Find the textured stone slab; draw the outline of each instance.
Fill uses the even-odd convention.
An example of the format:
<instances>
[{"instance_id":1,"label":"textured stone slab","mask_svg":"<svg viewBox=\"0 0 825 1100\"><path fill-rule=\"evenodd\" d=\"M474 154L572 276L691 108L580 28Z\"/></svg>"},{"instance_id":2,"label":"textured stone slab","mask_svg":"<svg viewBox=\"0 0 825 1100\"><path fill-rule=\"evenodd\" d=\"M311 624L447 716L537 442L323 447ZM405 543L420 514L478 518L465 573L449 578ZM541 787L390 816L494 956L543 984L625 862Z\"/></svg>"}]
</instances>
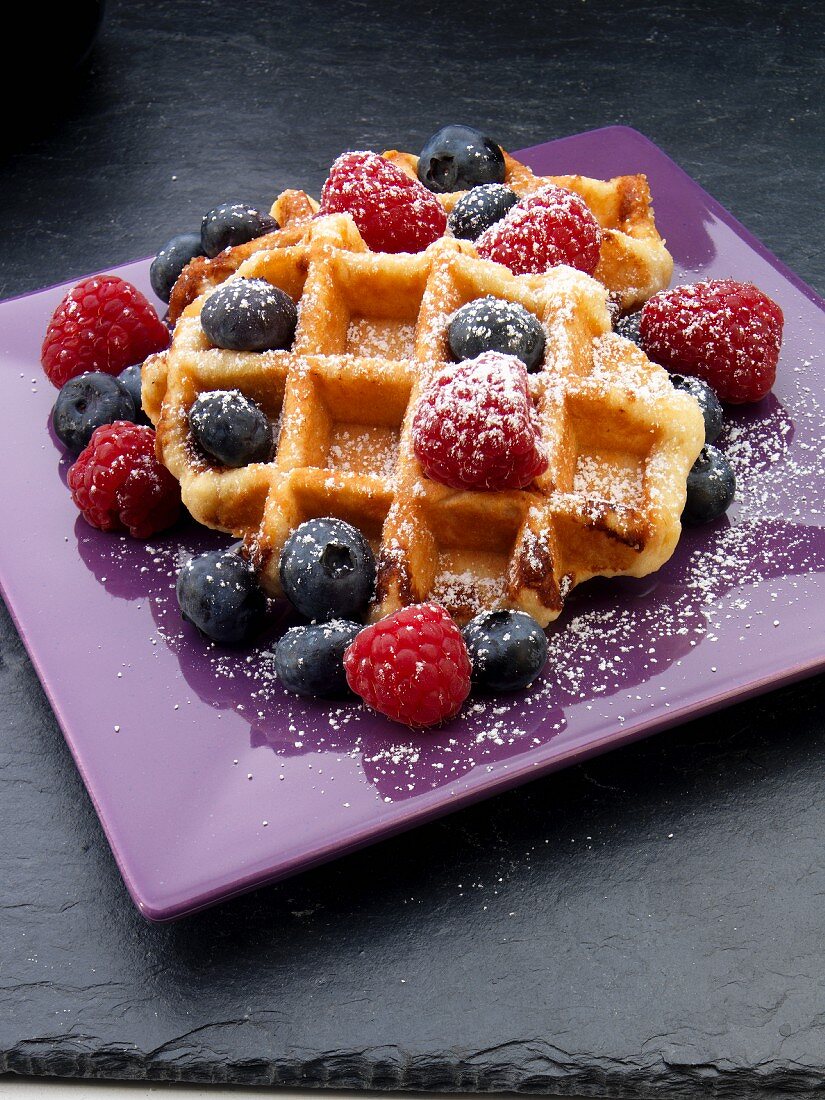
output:
<instances>
[{"instance_id":1,"label":"textured stone slab","mask_svg":"<svg viewBox=\"0 0 825 1100\"><path fill-rule=\"evenodd\" d=\"M824 1084L825 828L825 682L816 679L544 780L320 870L172 926L149 926L134 912L32 668L4 611L0 616L0 1069L21 1073L354 1087L669 1097L821 1092ZM89 77L53 95L61 116L18 138L0 172L4 198L2 294L18 293L149 252L171 232L188 228L208 205L238 196L262 201L287 184L319 189L329 162L345 146L414 148L445 120L479 121L512 149L612 121L633 124L657 141L801 275L823 291L820 223L822 59L818 4L640 6L598 2L498 8L472 0L452 9L309 0L300 6L114 3Z\"/></svg>"}]
</instances>

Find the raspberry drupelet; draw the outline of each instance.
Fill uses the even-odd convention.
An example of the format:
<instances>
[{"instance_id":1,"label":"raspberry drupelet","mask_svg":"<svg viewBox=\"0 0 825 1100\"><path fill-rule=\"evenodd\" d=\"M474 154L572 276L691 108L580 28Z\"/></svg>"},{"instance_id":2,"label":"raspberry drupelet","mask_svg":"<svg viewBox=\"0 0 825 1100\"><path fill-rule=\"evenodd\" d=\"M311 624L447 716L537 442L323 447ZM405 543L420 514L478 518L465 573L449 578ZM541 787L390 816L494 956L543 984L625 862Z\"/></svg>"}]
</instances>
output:
<instances>
[{"instance_id":1,"label":"raspberry drupelet","mask_svg":"<svg viewBox=\"0 0 825 1100\"><path fill-rule=\"evenodd\" d=\"M344 665L349 685L369 706L395 721L414 727L429 727L456 715L470 692L471 666L462 634L445 609L435 603L424 603L407 607L364 629L357 635L344 654Z\"/></svg>"},{"instance_id":2,"label":"raspberry drupelet","mask_svg":"<svg viewBox=\"0 0 825 1100\"><path fill-rule=\"evenodd\" d=\"M346 213L351 215L367 246L373 251L393 253L406 252L419 253L445 233L447 216L440 202L428 189L386 159L373 152L354 151L341 154L333 164L322 192L319 214Z\"/></svg>"},{"instance_id":3,"label":"raspberry drupelet","mask_svg":"<svg viewBox=\"0 0 825 1100\"><path fill-rule=\"evenodd\" d=\"M755 402L766 396L774 384L781 345L784 319L781 308L754 285L723 278L682 286L655 295L643 306L639 328L642 347L648 356L672 371L695 376L709 384L722 401L733 403Z\"/></svg>"},{"instance_id":4,"label":"raspberry drupelet","mask_svg":"<svg viewBox=\"0 0 825 1100\"><path fill-rule=\"evenodd\" d=\"M155 457L155 432L150 428L125 421L116 421L95 429L90 441L68 472L68 484L74 501L89 524L104 531L127 530L134 538L146 538L172 525L178 518L180 507L180 489L177 481Z\"/></svg>"},{"instance_id":5,"label":"raspberry drupelet","mask_svg":"<svg viewBox=\"0 0 825 1100\"><path fill-rule=\"evenodd\" d=\"M412 436L415 454L426 476L451 488L489 490L522 489L547 468L548 459L540 437L537 415L529 394L527 370L520 359L497 352L485 352L473 359L445 367L429 384L421 395L414 414Z\"/></svg>"},{"instance_id":6,"label":"raspberry drupelet","mask_svg":"<svg viewBox=\"0 0 825 1100\"><path fill-rule=\"evenodd\" d=\"M481 234L475 243L480 258L501 263L515 274L540 274L557 265L567 264L592 276L599 261L601 242L601 230L595 218L582 198L571 191L549 184L523 199L502 218Z\"/></svg>"},{"instance_id":7,"label":"raspberry drupelet","mask_svg":"<svg viewBox=\"0 0 825 1100\"><path fill-rule=\"evenodd\" d=\"M77 285L63 298L51 318L41 350L41 362L50 381L59 388L68 380L86 372L99 371L118 376L125 368L167 347L170 341L170 333L144 295L128 282L116 276L98 275L87 279Z\"/></svg>"}]
</instances>

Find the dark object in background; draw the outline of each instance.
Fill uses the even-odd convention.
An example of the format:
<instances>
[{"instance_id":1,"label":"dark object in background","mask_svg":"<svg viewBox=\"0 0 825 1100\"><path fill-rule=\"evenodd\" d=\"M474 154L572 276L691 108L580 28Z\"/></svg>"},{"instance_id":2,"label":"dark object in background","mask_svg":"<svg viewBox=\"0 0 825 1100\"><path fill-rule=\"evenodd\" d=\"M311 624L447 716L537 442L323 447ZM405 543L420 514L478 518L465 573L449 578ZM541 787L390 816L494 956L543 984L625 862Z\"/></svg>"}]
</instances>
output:
<instances>
[{"instance_id":1,"label":"dark object in background","mask_svg":"<svg viewBox=\"0 0 825 1100\"><path fill-rule=\"evenodd\" d=\"M44 79L50 84L55 83L57 77L64 76L79 68L88 57L101 26L105 10L105 0L73 0L69 3L49 5L47 12L37 5L27 4L11 4L13 11L4 14L4 35L8 44L19 42L36 44L38 82Z\"/></svg>"},{"instance_id":2,"label":"dark object in background","mask_svg":"<svg viewBox=\"0 0 825 1100\"><path fill-rule=\"evenodd\" d=\"M66 3L47 5L45 10L39 5L17 3L3 6L3 34L8 53L20 47L30 49L36 61L36 84L39 94L21 96L18 70L12 64L0 66L0 95L12 96L12 102L20 105L6 113L4 132L6 151L17 138L22 143L38 137L45 128L71 114L74 103L74 92L84 76L84 67L98 35L105 13L105 0L72 0Z\"/></svg>"}]
</instances>

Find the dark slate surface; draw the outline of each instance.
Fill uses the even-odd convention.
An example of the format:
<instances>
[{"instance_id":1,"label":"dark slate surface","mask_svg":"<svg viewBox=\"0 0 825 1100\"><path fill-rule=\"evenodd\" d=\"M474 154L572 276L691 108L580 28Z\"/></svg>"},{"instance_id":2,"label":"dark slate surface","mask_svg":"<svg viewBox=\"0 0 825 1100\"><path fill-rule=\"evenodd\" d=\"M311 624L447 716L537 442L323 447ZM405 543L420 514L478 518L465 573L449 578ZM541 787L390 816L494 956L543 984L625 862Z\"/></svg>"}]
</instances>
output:
<instances>
[{"instance_id":1,"label":"dark slate surface","mask_svg":"<svg viewBox=\"0 0 825 1100\"><path fill-rule=\"evenodd\" d=\"M175 925L149 926L134 912L39 684L7 615L0 612L0 1068L20 1073L458 1090L504 1089L631 1096L749 1095L825 1089L825 680L815 679L546 779L345 860ZM112 4L88 72L54 90L52 115L34 122L22 109L8 120L0 179L4 221L0 293L10 295L149 253L217 201L238 196L264 201L287 184L318 190L330 160L346 146L415 148L443 121L475 121L512 149L616 121L644 130L812 285L825 290L821 253L822 9L818 3L634 4L564 0L556 5L344 3L130 3Z\"/></svg>"}]
</instances>

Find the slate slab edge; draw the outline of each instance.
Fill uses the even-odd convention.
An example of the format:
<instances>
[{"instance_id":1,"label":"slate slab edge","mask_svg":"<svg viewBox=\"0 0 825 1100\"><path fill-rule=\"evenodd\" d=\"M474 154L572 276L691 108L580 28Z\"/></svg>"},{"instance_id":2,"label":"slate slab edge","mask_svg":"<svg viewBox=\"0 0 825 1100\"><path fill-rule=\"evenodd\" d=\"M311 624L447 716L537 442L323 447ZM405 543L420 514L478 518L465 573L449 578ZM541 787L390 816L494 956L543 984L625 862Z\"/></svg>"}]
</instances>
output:
<instances>
[{"instance_id":1,"label":"slate slab edge","mask_svg":"<svg viewBox=\"0 0 825 1100\"><path fill-rule=\"evenodd\" d=\"M672 1062L658 1055L618 1061L573 1055L541 1041L510 1043L477 1052L446 1050L440 1054L411 1052L396 1046L359 1051L296 1052L295 1058L230 1060L214 1041L229 1022L214 1028L199 1029L152 1051L140 1051L131 1044L99 1046L93 1036L28 1041L0 1056L0 1072L30 1076L292 1088L424 1091L450 1093L510 1093L559 1096L650 1098L747 1097L791 1092L798 1097L821 1096L825 1083L822 1074L812 1067L767 1062L750 1068L728 1064ZM217 1057L213 1062L202 1054L204 1050Z\"/></svg>"}]
</instances>

